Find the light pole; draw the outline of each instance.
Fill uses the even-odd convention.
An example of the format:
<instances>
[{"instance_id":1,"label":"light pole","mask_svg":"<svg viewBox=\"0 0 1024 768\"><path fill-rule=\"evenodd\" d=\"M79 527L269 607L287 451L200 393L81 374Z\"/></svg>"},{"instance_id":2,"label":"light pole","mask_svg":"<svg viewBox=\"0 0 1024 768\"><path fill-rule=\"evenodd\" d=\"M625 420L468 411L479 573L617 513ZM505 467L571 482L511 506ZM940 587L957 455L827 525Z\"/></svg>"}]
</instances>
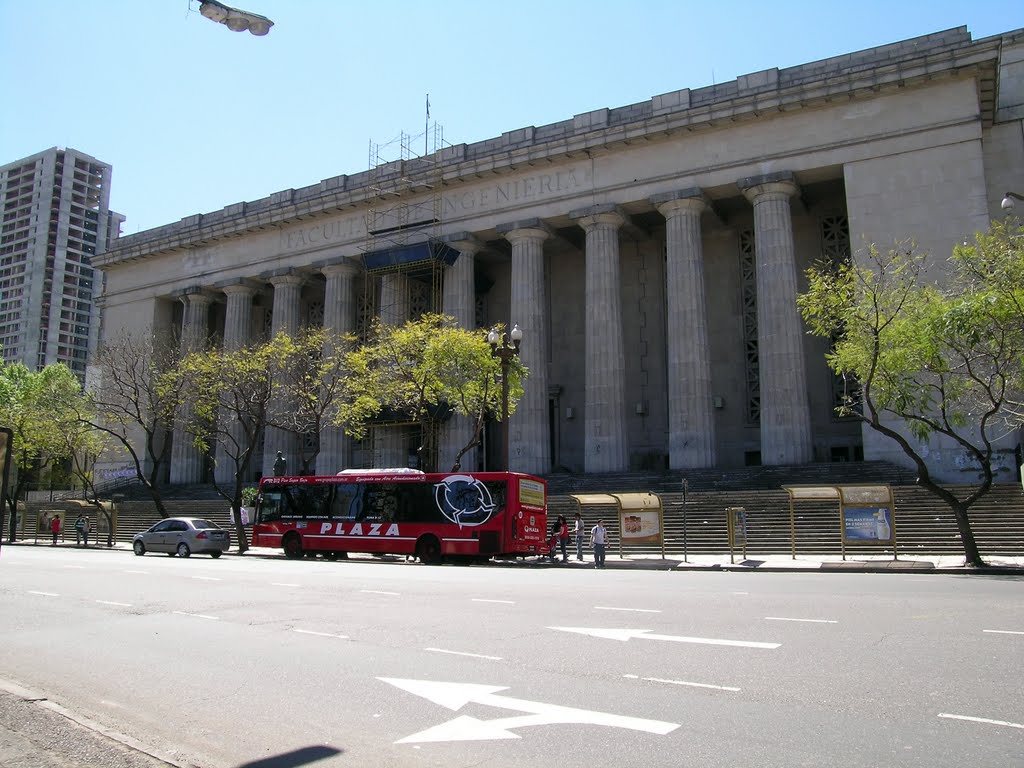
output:
<instances>
[{"instance_id":1,"label":"light pole","mask_svg":"<svg viewBox=\"0 0 1024 768\"><path fill-rule=\"evenodd\" d=\"M1013 192L1006 192L1004 197L1001 202L1001 208L1008 213L1012 211L1015 206L1014 200L1018 200L1024 202L1024 196Z\"/></svg>"},{"instance_id":2,"label":"light pole","mask_svg":"<svg viewBox=\"0 0 1024 768\"><path fill-rule=\"evenodd\" d=\"M487 336L487 340L491 347L491 355L500 359L502 378L502 413L503 435L503 460L502 467L504 471L509 471L509 405L508 401L509 393L508 372L512 358L518 356L523 333L519 326L515 324L509 334L499 333L497 327L492 327Z\"/></svg>"}]
</instances>

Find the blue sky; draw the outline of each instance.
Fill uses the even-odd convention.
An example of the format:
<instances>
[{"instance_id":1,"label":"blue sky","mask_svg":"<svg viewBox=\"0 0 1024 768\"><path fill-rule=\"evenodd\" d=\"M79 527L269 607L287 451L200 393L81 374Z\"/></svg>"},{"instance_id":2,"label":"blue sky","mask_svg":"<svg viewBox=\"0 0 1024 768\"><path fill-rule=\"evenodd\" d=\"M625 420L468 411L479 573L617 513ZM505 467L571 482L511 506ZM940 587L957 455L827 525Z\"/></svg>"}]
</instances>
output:
<instances>
[{"instance_id":1,"label":"blue sky","mask_svg":"<svg viewBox=\"0 0 1024 768\"><path fill-rule=\"evenodd\" d=\"M345 173L357 173L370 167L370 142L386 146L403 131L414 136L424 131L426 95L447 144L472 143L524 126L548 124L599 108L626 105L681 88L697 88L767 68L791 66L964 25L976 39L1024 27L1024 5L961 0L833 2L645 0L617 4L600 0L523 0L519 2L291 0L226 0L230 4L270 17L276 24L265 38L233 32L198 15L199 0L0 0L0 103L8 105L0 119L0 163L10 162L53 146L72 147L112 164L111 207L129 217L122 230L128 234Z\"/></svg>"}]
</instances>

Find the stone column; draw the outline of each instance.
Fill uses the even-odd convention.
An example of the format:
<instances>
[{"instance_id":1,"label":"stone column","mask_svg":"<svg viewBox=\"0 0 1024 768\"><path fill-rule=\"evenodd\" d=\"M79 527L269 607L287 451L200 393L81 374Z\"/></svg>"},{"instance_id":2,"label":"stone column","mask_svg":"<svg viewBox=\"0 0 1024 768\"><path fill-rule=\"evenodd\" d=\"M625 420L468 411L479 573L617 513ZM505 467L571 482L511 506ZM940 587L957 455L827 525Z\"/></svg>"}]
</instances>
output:
<instances>
[{"instance_id":1,"label":"stone column","mask_svg":"<svg viewBox=\"0 0 1024 768\"><path fill-rule=\"evenodd\" d=\"M327 331L337 334L353 333L355 324L355 308L354 281L359 269L358 264L347 257L322 267L321 271L326 278L324 316L324 326ZM352 451L351 441L341 428L328 424L323 427L316 465L318 474L330 475L350 466ZM325 356L334 352L327 343L324 350Z\"/></svg>"},{"instance_id":2,"label":"stone column","mask_svg":"<svg viewBox=\"0 0 1024 768\"><path fill-rule=\"evenodd\" d=\"M461 253L455 262L445 270L443 278L442 313L455 319L457 327L471 331L475 329L475 257L484 245L470 233L461 233L445 239L449 244ZM459 453L472 439L475 426L475 418L462 414L453 414L441 428L438 462L438 470L443 471L451 470ZM475 447L460 458L460 470L471 471L478 468L479 447Z\"/></svg>"},{"instance_id":3,"label":"stone column","mask_svg":"<svg viewBox=\"0 0 1024 768\"><path fill-rule=\"evenodd\" d=\"M250 343L252 323L252 301L258 287L256 283L248 280L241 280L235 283L219 286L226 296L223 344L225 351L233 352L243 348ZM230 429L230 434L223 438L231 444L226 447L223 441L218 443L215 454L216 458L214 472L217 483L224 486L232 482L236 470L236 466L232 456L237 456L242 448L242 442L245 438L241 426L236 423Z\"/></svg>"},{"instance_id":4,"label":"stone column","mask_svg":"<svg viewBox=\"0 0 1024 768\"><path fill-rule=\"evenodd\" d=\"M813 459L813 450L803 337L805 331L796 306L797 274L789 199L799 191L791 173L782 172L739 180L738 184L753 205L754 213L759 365L761 398L760 409L761 456L763 465L805 464Z\"/></svg>"},{"instance_id":5,"label":"stone column","mask_svg":"<svg viewBox=\"0 0 1024 768\"><path fill-rule=\"evenodd\" d=\"M180 298L184 306L180 347L182 354L201 350L208 336L209 308L212 301L212 295L200 289L191 289ZM179 426L175 427L172 442L172 451L170 471L170 484L197 484L203 481L203 456L193 445L193 438ZM188 409L183 409L178 415L179 424L189 418Z\"/></svg>"},{"instance_id":6,"label":"stone column","mask_svg":"<svg viewBox=\"0 0 1024 768\"><path fill-rule=\"evenodd\" d=\"M701 216L707 205L701 190L696 188L657 197L651 200L666 219L667 372L668 376L669 453L671 469L712 468L716 462L715 428L711 392L711 379L701 231Z\"/></svg>"},{"instance_id":7,"label":"stone column","mask_svg":"<svg viewBox=\"0 0 1024 768\"><path fill-rule=\"evenodd\" d=\"M618 236L620 227L625 223L625 216L614 206L603 205L570 214L586 232L585 301L585 472L592 473L628 470L628 451L625 409L625 365L622 322L619 245Z\"/></svg>"},{"instance_id":8,"label":"stone column","mask_svg":"<svg viewBox=\"0 0 1024 768\"><path fill-rule=\"evenodd\" d=\"M267 279L274 286L271 331L272 338L280 333L296 335L300 328L301 290L305 281L304 277L287 269L283 274L270 275ZM267 427L265 434L262 467L263 476L272 476L277 452L281 450L287 462L286 474L298 474L301 469L297 442L299 438L292 432L276 427ZM275 401L270 404L271 411L285 411L287 404Z\"/></svg>"},{"instance_id":9,"label":"stone column","mask_svg":"<svg viewBox=\"0 0 1024 768\"><path fill-rule=\"evenodd\" d=\"M543 245L550 235L548 227L537 218L497 228L512 245L509 331L516 323L524 333L519 358L530 373L524 384L524 392L509 423L509 470L544 475L551 471L548 384L548 316Z\"/></svg>"},{"instance_id":10,"label":"stone column","mask_svg":"<svg viewBox=\"0 0 1024 768\"><path fill-rule=\"evenodd\" d=\"M379 468L395 468L409 466L409 449L406 428L397 426L381 426L373 429L373 447L374 465ZM408 278L399 272L381 276L380 309L378 315L382 323L390 325L402 325L409 319L409 299Z\"/></svg>"}]
</instances>

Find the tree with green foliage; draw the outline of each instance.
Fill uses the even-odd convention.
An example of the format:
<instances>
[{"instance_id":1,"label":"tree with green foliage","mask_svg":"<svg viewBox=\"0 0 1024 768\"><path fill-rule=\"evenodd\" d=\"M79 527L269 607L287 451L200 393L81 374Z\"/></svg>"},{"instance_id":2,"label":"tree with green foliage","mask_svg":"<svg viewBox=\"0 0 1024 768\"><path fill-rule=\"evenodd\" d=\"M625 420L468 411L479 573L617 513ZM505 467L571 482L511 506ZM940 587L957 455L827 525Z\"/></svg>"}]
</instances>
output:
<instances>
[{"instance_id":1,"label":"tree with green foliage","mask_svg":"<svg viewBox=\"0 0 1024 768\"><path fill-rule=\"evenodd\" d=\"M990 491L1002 454L998 442L1020 426L1019 408L1024 356L1020 262L1024 243L1020 232L994 225L989 233L978 233L973 244L960 245L950 261L934 265L911 244L884 251L872 247L859 264L824 264L808 270L808 291L798 297L798 305L813 334L834 340L827 361L833 371L854 383L837 414L858 418L870 428L894 441L917 468L917 482L947 505L954 515L969 566L984 567L971 526L969 509ZM962 492L935 481L923 454L931 438L938 437L958 447L978 474L979 483Z\"/></svg>"},{"instance_id":2,"label":"tree with green foliage","mask_svg":"<svg viewBox=\"0 0 1024 768\"><path fill-rule=\"evenodd\" d=\"M6 500L11 513L9 531L10 541L16 541L18 520L18 500L29 486L47 466L63 461L70 455L63 435L76 424L81 390L79 381L67 366L61 363L48 365L40 371L32 371L20 362L0 366L0 424L12 428L13 442L10 448L15 475Z\"/></svg>"},{"instance_id":3,"label":"tree with green foliage","mask_svg":"<svg viewBox=\"0 0 1024 768\"><path fill-rule=\"evenodd\" d=\"M273 395L272 378L274 344L263 343L235 350L212 348L191 353L182 360L176 374L184 391L188 392L187 407L181 410L189 416L183 426L184 432L191 436L199 450L229 464L231 468L231 482L223 484L214 479L215 490L230 504L240 554L248 549L248 542L241 515L244 488L263 434L267 425L267 415Z\"/></svg>"},{"instance_id":4,"label":"tree with green foliage","mask_svg":"<svg viewBox=\"0 0 1024 768\"><path fill-rule=\"evenodd\" d=\"M176 374L180 358L178 346L169 334L136 334L125 332L101 345L93 359L88 394L91 406L87 418L92 427L109 435L124 448L137 478L149 494L160 516L168 517L162 494L163 479L171 458L171 440L175 416L185 397L184 380Z\"/></svg>"},{"instance_id":5,"label":"tree with green foliage","mask_svg":"<svg viewBox=\"0 0 1024 768\"><path fill-rule=\"evenodd\" d=\"M347 385L349 380L349 353L355 349L356 337L350 334L338 334L322 328L306 328L294 336L282 333L269 341L266 353L272 379L273 393L266 423L295 435L300 465L299 474L310 474L319 452L319 438L324 428L334 422L345 401L349 397Z\"/></svg>"},{"instance_id":6,"label":"tree with green foliage","mask_svg":"<svg viewBox=\"0 0 1024 768\"><path fill-rule=\"evenodd\" d=\"M417 423L425 440L435 432L438 425L452 413L471 417L475 427L470 441L458 454L456 465L466 452L479 443L484 421L488 413L501 414L501 363L492 354L484 332L458 328L453 318L437 314L429 314L401 325L375 323L366 343L350 354L348 366L350 371L349 394L339 409L336 421L353 437L364 438L374 420L384 413ZM527 370L516 357L509 366L509 416L522 394ZM436 471L436 459L432 452L424 451L422 466L428 471Z\"/></svg>"}]
</instances>

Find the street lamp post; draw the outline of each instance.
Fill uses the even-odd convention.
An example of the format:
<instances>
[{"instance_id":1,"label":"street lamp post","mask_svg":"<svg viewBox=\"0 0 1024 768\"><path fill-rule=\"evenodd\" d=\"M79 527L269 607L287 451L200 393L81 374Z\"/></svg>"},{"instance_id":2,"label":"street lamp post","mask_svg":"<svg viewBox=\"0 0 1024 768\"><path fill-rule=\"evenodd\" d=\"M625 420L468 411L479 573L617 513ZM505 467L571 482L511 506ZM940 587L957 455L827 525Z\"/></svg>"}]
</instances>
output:
<instances>
[{"instance_id":1,"label":"street lamp post","mask_svg":"<svg viewBox=\"0 0 1024 768\"><path fill-rule=\"evenodd\" d=\"M523 333L519 326L515 324L509 334L499 333L496 327L492 328L487 335L487 340L491 347L491 355L500 359L502 378L502 413L503 435L503 460L502 467L504 471L509 471L509 422L509 390L508 375L510 363L513 357L518 356Z\"/></svg>"}]
</instances>

